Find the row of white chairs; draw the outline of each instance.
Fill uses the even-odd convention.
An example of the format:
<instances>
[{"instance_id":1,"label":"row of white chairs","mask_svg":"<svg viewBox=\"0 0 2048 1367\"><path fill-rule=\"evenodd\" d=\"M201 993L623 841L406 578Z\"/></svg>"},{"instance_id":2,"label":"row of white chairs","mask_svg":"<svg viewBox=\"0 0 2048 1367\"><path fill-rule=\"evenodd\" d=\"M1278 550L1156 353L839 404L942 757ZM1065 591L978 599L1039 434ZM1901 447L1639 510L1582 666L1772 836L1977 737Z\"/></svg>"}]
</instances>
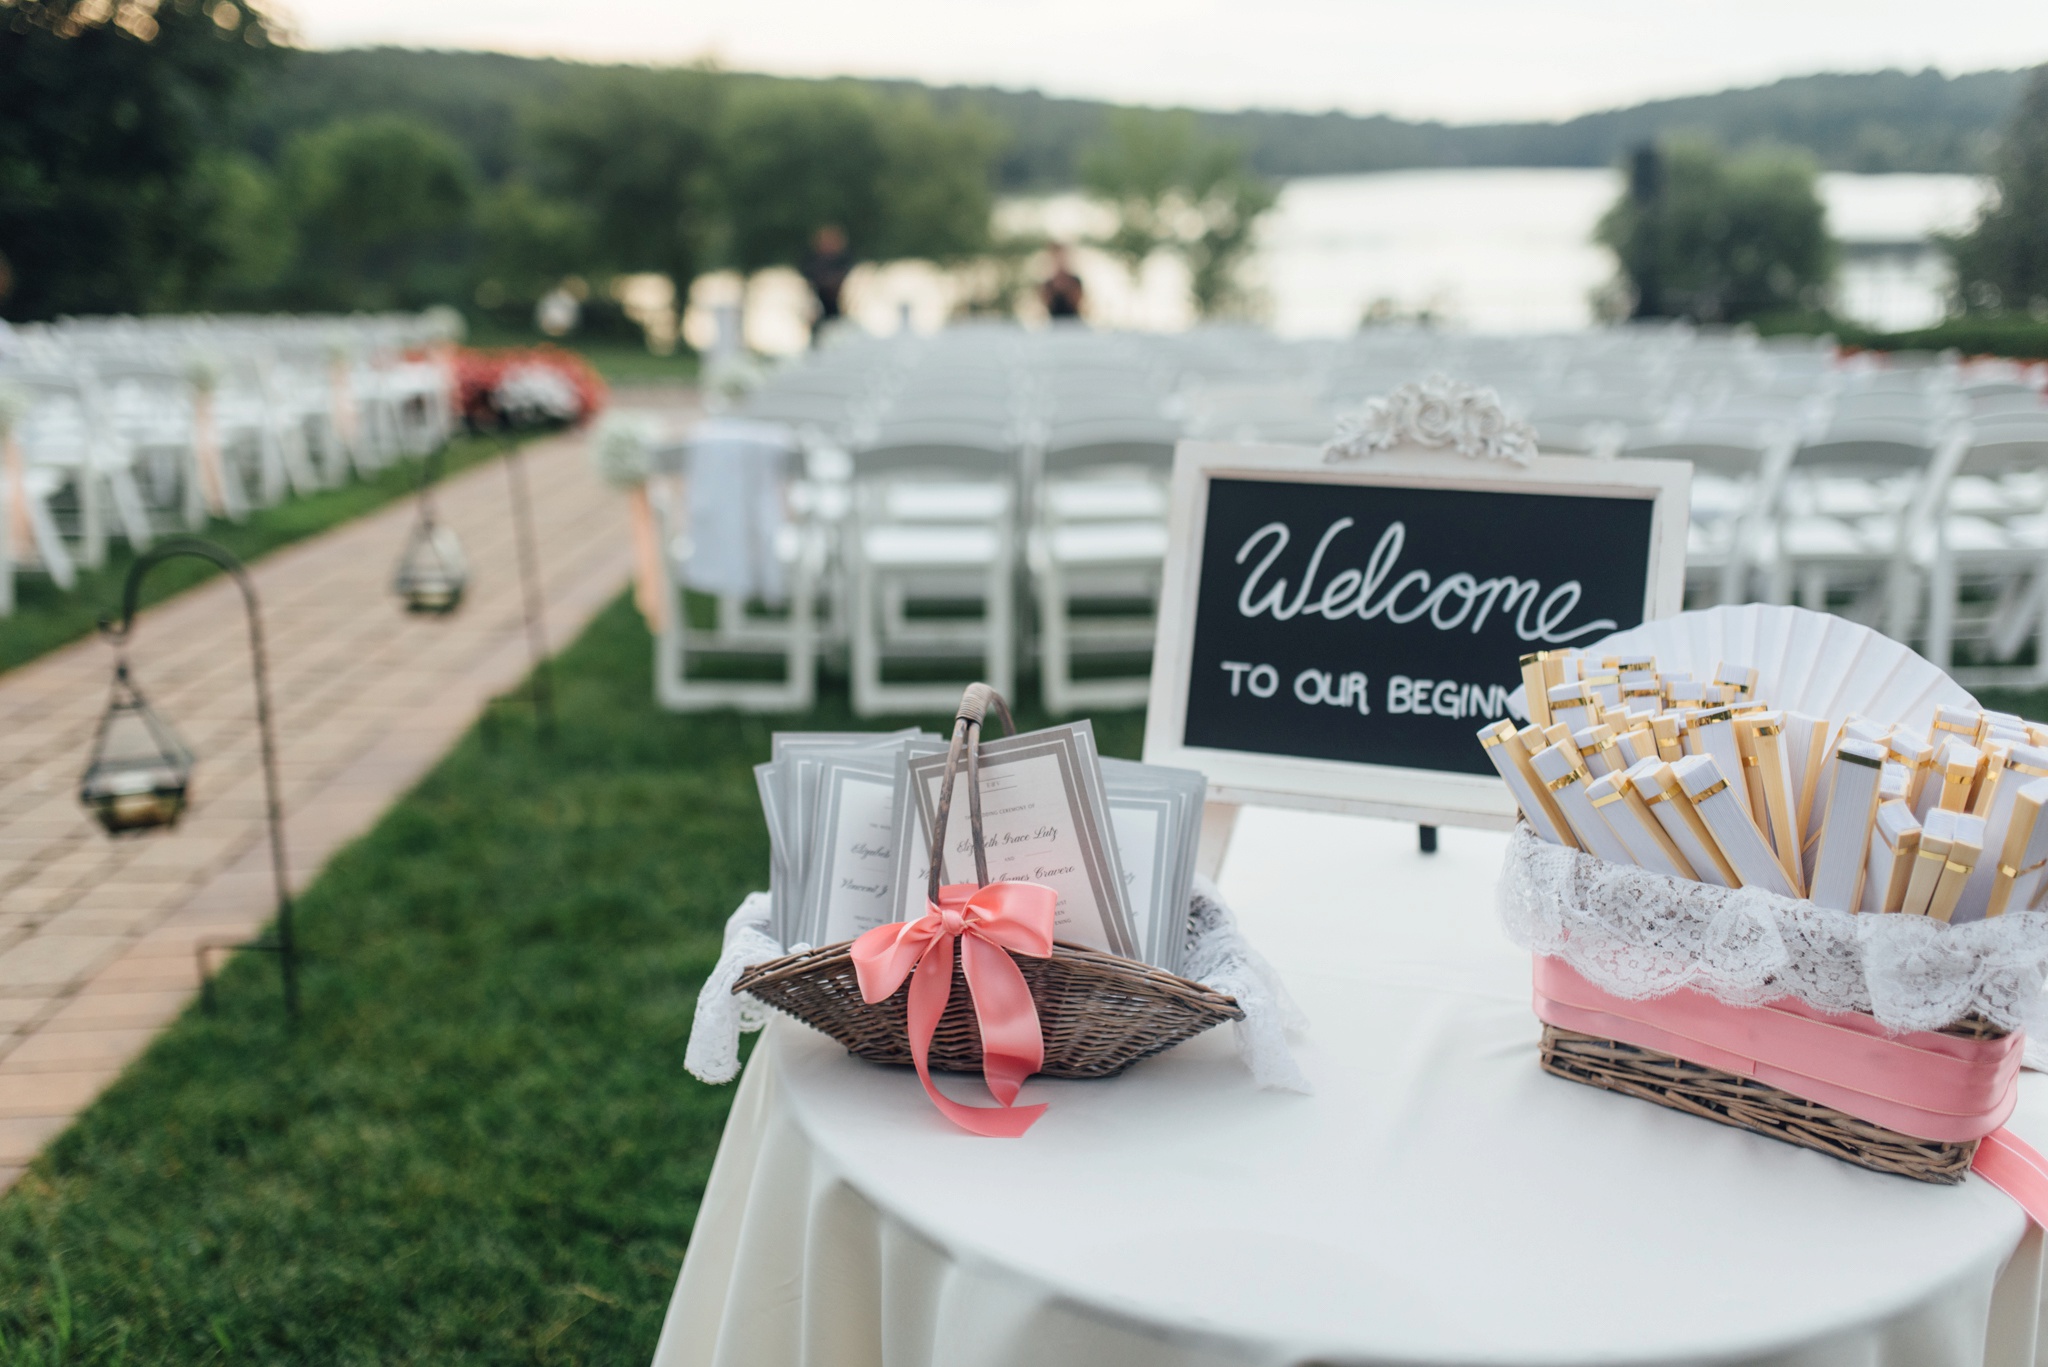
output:
<instances>
[{"instance_id":1,"label":"row of white chairs","mask_svg":"<svg viewBox=\"0 0 2048 1367\"><path fill-rule=\"evenodd\" d=\"M1021 661L1035 660L1054 711L1137 703L1146 693L1143 669L1091 680L1075 667L1092 655L1140 658L1149 644L1165 544L1165 478L1178 437L1318 443L1362 399L1433 371L1492 384L1536 426L1545 449L1610 458L1687 458L1697 469L1687 591L1693 604L1757 597L1831 607L1913 641L1945 665L1966 645L1978 660L1959 674L1976 681L2042 678L2048 647L2048 421L2037 370L1935 357L1843 358L1827 340L1776 341L1666 326L1526 338L1472 338L1412 331L1304 344L1237 327L1160 336L973 326L922 339L845 338L772 375L737 406L777 473L771 507L788 571L783 615L750 607L746 581L718 594L717 625L694 629L675 611L662 649L661 692L670 705L806 706L817 654L844 651L856 708L866 716L943 706L959 683L900 677L957 656L993 682L1009 683ZM670 591L707 584L700 544L731 522L719 496L690 473L720 442L716 429L672 449L664 495ZM691 666L713 654L764 650L785 655L784 692L728 682L706 691ZM802 618L803 660L786 651ZM2031 641L2036 662L2013 665Z\"/></svg>"},{"instance_id":2,"label":"row of white chairs","mask_svg":"<svg viewBox=\"0 0 2048 1367\"><path fill-rule=\"evenodd\" d=\"M1165 537L1165 480L1183 424L1174 414L1176 372L1158 339L1064 329L1038 334L969 326L924 344L841 345L773 377L740 406L746 419L780 424L792 436L782 461L803 479L790 501L808 513L792 552L819 574L815 605L793 587L791 614L809 619L802 649L844 648L855 710L871 716L941 708L957 696L961 681L932 678L937 659L971 659L975 676L1009 689L1021 659L1037 657L1047 704L1058 712L1142 702ZM695 632L675 613L663 649L663 696L673 706L738 704L775 707L809 698L808 668L787 661L783 678L803 680L792 693L724 686L692 688L689 659L757 642L761 629L741 627L743 604L722 598L716 628ZM690 584L695 546L711 533L670 535L672 588ZM684 482L688 525L719 520L694 477ZM1083 661L1122 656L1140 670L1089 677ZM680 450L679 463L696 469L721 428Z\"/></svg>"},{"instance_id":3,"label":"row of white chairs","mask_svg":"<svg viewBox=\"0 0 2048 1367\"><path fill-rule=\"evenodd\" d=\"M932 676L933 661L972 660L972 675L1010 692L1021 655L1037 654L1047 706L1059 712L1142 702L1165 544L1165 490L1175 433L1159 426L1099 427L1096 441L1026 451L1000 446L986 429L927 430L842 451L807 453L789 427L740 419L708 421L668 450L657 492L668 593L674 595L661 645L658 684L663 701L677 708L736 705L776 710L809 706L813 661L820 648L845 648L855 710L862 715L898 714L947 707L967 680ZM759 653L765 644L785 658L781 683L766 688L705 678L697 666L706 656ZM715 622L692 625L683 591L691 587L715 595ZM1137 670L1089 678L1078 660L1126 656Z\"/></svg>"},{"instance_id":4,"label":"row of white chairs","mask_svg":"<svg viewBox=\"0 0 2048 1367\"><path fill-rule=\"evenodd\" d=\"M423 454L447 440L454 423L449 367L438 355L460 322L435 315L67 319L0 332L0 409L5 477L0 479L0 615L12 610L18 573L41 573L68 590L81 569L102 566L115 538L139 551L168 531L198 529L212 516L240 520L256 509L374 473L401 456Z\"/></svg>"},{"instance_id":5,"label":"row of white chairs","mask_svg":"<svg viewBox=\"0 0 2048 1367\"><path fill-rule=\"evenodd\" d=\"M1997 404L1954 420L1866 416L1849 407L1808 431L1702 416L1629 442L1623 455L1690 460L1695 472L1688 564L1689 601L1703 603L1760 600L1842 611L1916 645L1936 664L1955 669L1959 642L1978 658L1954 672L1977 684L2038 682L2048 648L2048 408L2027 394L2025 407ZM2029 641L2036 647L2033 664L2013 664Z\"/></svg>"}]
</instances>

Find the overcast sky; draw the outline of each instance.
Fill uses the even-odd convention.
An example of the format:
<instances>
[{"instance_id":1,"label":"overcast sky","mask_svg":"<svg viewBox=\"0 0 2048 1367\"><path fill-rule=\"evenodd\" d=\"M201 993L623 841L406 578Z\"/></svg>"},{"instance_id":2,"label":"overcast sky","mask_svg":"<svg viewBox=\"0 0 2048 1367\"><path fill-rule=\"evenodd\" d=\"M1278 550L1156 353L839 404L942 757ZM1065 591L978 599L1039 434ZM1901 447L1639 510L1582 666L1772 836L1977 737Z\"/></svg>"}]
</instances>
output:
<instances>
[{"instance_id":1,"label":"overcast sky","mask_svg":"<svg viewBox=\"0 0 2048 1367\"><path fill-rule=\"evenodd\" d=\"M2048 0L1526 0L571 0L274 0L306 45L478 48L599 60L668 63L712 57L729 68L806 75L903 76L938 83L991 84L1131 102L1385 112L1458 121L1560 117L1652 98L1761 83L1789 74L1935 66L1949 73L2048 62Z\"/></svg>"}]
</instances>

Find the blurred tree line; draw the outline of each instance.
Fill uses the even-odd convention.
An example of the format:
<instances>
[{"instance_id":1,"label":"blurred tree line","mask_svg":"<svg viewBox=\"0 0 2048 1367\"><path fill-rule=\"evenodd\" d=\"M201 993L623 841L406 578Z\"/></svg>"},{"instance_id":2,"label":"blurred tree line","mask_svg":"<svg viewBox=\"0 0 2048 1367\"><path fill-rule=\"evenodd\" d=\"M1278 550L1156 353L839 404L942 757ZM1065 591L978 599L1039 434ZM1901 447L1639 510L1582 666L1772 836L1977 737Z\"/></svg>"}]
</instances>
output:
<instances>
[{"instance_id":1,"label":"blurred tree line","mask_svg":"<svg viewBox=\"0 0 2048 1367\"><path fill-rule=\"evenodd\" d=\"M693 68L609 68L481 54L297 51L249 0L0 0L0 317L173 309L390 309L452 301L506 326L525 328L539 298L563 283L659 272L683 287L704 271L800 265L819 227L839 226L861 260L1005 258L1013 276L1037 242L991 240L991 214L1006 135L978 106L936 102L919 88L852 81L795 81ZM1232 277L1274 192L1245 171L1243 150L1205 134L1188 115L1128 113L1097 132L1087 182L1120 216L1115 250L1137 269L1154 250L1182 255L1204 313L1237 306ZM600 287L585 302L585 325L638 335Z\"/></svg>"},{"instance_id":2,"label":"blurred tree line","mask_svg":"<svg viewBox=\"0 0 2048 1367\"><path fill-rule=\"evenodd\" d=\"M307 122L281 136L260 117L261 93L297 60L261 12L229 0L0 0L0 242L7 317L180 308L384 309L463 300L517 320L564 277L660 272L683 284L708 268L757 269L800 262L820 225L841 225L864 258L962 260L988 248L996 130L979 117L940 117L924 99L851 85L757 80L696 69L592 73L493 130L496 156L484 162L454 133L404 106Z\"/></svg>"},{"instance_id":3,"label":"blurred tree line","mask_svg":"<svg viewBox=\"0 0 2048 1367\"><path fill-rule=\"evenodd\" d=\"M1561 121L1459 125L1339 112L1164 110L1190 123L1198 139L1241 146L1247 170L1263 179L1439 166L1608 166L1642 143L1689 135L1734 148L1768 141L1805 151L1826 170L1972 172L1983 170L2021 94L2024 71L1959 74L1889 71L1792 77L1759 87L1664 99ZM346 115L388 110L407 112L454 135L494 181L514 158L522 108L555 99L599 72L578 63L486 53L372 50L292 53L256 89L247 138L267 156L291 133ZM848 81L885 95L918 95L943 117L966 111L1003 130L995 164L996 186L1005 193L1062 189L1080 184L1083 164L1119 111L1104 102L998 89ZM641 68L612 68L611 73L633 78Z\"/></svg>"},{"instance_id":4,"label":"blurred tree line","mask_svg":"<svg viewBox=\"0 0 2048 1367\"><path fill-rule=\"evenodd\" d=\"M1801 153L1763 146L1731 156L1704 139L1687 138L1639 147L1630 158L1625 191L1598 223L1594 239L1614 253L1621 272L1623 297L1608 311L1638 318L1684 318L1700 322L1737 322L1796 311L1820 312L1837 263L1836 244L1828 231L1813 159Z\"/></svg>"},{"instance_id":5,"label":"blurred tree line","mask_svg":"<svg viewBox=\"0 0 2048 1367\"><path fill-rule=\"evenodd\" d=\"M258 211L253 196L266 188L252 182L213 136L246 86L247 71L268 52L272 35L262 19L229 0L166 0L153 6L64 3L0 4L0 284L0 311L11 317L40 317L59 312L162 306L201 297L243 267L244 242L233 226L237 214Z\"/></svg>"},{"instance_id":6,"label":"blurred tree line","mask_svg":"<svg viewBox=\"0 0 2048 1367\"><path fill-rule=\"evenodd\" d=\"M994 191L1080 185L1118 212L1107 246L1134 269L1161 251L1184 259L1202 312L1239 308L1235 278L1278 175L1425 165L1579 165L1613 161L1618 147L1650 140L1662 148L1663 207L1624 201L1600 230L1622 258L1637 309L1732 320L1812 307L1834 266L1811 176L1815 168L1972 170L1994 159L2008 207L1958 249L1970 309L2025 308L2048 294L2029 255L2041 155L1994 131L2018 107L2014 128L2048 125L2038 90L2019 106L2025 73L1821 75L1542 124L1451 127L1330 113L1139 111L1018 92L925 88L902 82L801 81L700 70L607 67L479 53L294 50L248 0L0 0L0 317L168 308L374 308L451 301L523 326L538 295L561 281L655 270L683 283L702 270L796 264L816 226L839 223L865 260L1002 258L1014 277L1032 244L989 240ZM628 326L600 291L585 320ZM1780 149L1724 157L1713 146L1754 147L1771 137Z\"/></svg>"},{"instance_id":7,"label":"blurred tree line","mask_svg":"<svg viewBox=\"0 0 2048 1367\"><path fill-rule=\"evenodd\" d=\"M1135 276L1156 253L1168 252L1184 259L1197 312L1206 317L1242 310L1245 302L1239 294L1236 271L1253 246L1255 222L1275 204L1278 191L1246 169L1243 149L1234 143L1203 138L1192 115L1115 111L1104 136L1084 151L1081 169L1085 189L1115 210L1117 226L1103 243Z\"/></svg>"},{"instance_id":8,"label":"blurred tree line","mask_svg":"<svg viewBox=\"0 0 2048 1367\"><path fill-rule=\"evenodd\" d=\"M1626 189L1600 221L1594 237L1615 254L1620 273L1609 311L1639 318L1682 318L1706 322L1774 321L1781 328L1798 319L1841 330L1830 314L1828 293L1839 258L1817 187L1819 166L1806 152L1765 144L1731 155L1702 137L1683 137L1637 147L1628 161ZM1955 268L1953 310L1979 335L1986 320L2048 322L2048 65L2031 71L2007 127L1988 155L1995 191L1971 230L1943 241Z\"/></svg>"},{"instance_id":9,"label":"blurred tree line","mask_svg":"<svg viewBox=\"0 0 2048 1367\"><path fill-rule=\"evenodd\" d=\"M2035 69L1992 165L1996 194L1972 231L1948 243L1957 271L1957 303L1961 312L1972 315L2024 314L2036 322L2048 322L2048 64Z\"/></svg>"}]
</instances>

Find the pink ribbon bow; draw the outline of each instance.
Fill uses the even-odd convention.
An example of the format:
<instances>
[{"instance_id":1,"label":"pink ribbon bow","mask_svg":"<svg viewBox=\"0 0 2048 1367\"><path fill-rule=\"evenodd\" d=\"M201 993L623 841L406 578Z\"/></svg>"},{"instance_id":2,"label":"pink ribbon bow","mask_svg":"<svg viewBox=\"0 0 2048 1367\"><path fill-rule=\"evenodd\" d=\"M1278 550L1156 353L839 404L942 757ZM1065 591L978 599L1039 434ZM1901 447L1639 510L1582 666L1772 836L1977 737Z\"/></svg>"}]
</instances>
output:
<instances>
[{"instance_id":1,"label":"pink ribbon bow","mask_svg":"<svg viewBox=\"0 0 2048 1367\"><path fill-rule=\"evenodd\" d=\"M1050 888L1031 883L997 882L977 889L973 884L946 885L922 918L877 927L856 938L850 952L864 1000L871 1005L888 999L908 976L907 1026L914 1063L927 1095L939 1111L959 1127L986 1137L1018 1137L1046 1110L1045 1104L1014 1106L1022 1082L1043 1065L1043 1042L1038 1015L1027 983L1008 951L1045 959L1051 955L1056 895ZM961 943L962 964L983 1044L983 1077L998 1107L969 1107L946 1098L932 1083L928 1061L930 1042L950 1000L955 940Z\"/></svg>"}]
</instances>

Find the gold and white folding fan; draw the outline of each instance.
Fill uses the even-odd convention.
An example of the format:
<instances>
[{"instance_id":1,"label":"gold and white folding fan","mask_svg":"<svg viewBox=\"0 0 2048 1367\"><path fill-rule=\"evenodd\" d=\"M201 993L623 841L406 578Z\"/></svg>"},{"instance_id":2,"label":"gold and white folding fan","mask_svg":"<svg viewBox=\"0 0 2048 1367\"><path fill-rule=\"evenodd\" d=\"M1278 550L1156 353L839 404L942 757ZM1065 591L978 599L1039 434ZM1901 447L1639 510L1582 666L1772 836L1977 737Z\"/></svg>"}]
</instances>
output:
<instances>
[{"instance_id":1,"label":"gold and white folding fan","mask_svg":"<svg viewBox=\"0 0 2048 1367\"><path fill-rule=\"evenodd\" d=\"M1661 673L1684 672L1709 680L1723 664L1754 668L1758 675L1753 696L1778 709L1824 718L1835 724L1853 713L1887 724L1904 724L1925 735L1931 729L1937 704L1976 709L1975 699L1932 663L1872 629L1831 615L1785 605L1745 604L1699 610L1643 624L1585 646L1585 654L1593 659L1630 654L1655 655ZM1527 700L1518 693L1510 706L1524 709Z\"/></svg>"}]
</instances>

